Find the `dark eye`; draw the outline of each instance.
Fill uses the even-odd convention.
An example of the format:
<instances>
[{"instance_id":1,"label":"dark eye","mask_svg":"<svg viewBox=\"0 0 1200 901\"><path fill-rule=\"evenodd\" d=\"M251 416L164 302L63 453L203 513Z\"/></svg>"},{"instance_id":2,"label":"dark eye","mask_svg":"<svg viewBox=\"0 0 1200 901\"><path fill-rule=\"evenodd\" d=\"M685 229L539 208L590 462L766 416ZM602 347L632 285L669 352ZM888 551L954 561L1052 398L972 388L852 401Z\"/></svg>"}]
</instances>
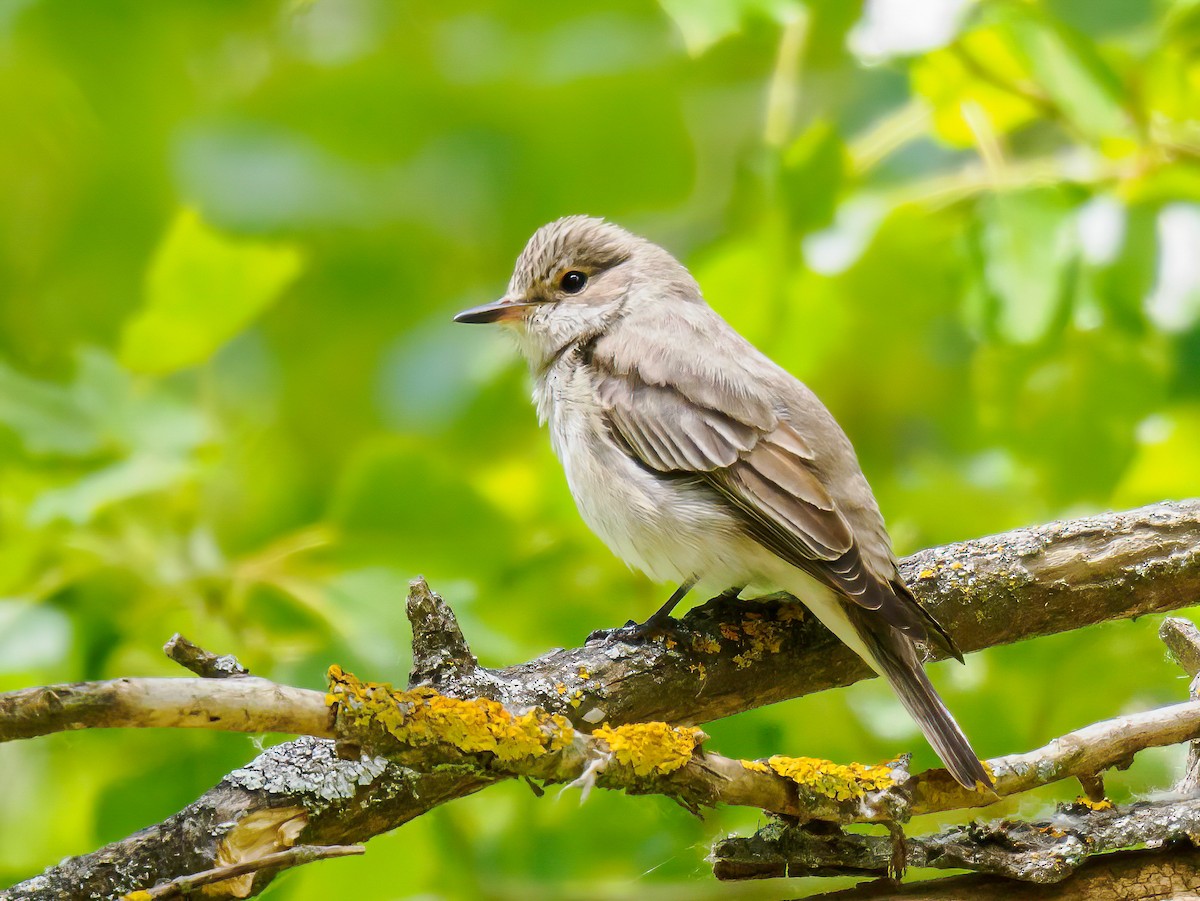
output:
<instances>
[{"instance_id":1,"label":"dark eye","mask_svg":"<svg viewBox=\"0 0 1200 901\"><path fill-rule=\"evenodd\" d=\"M587 283L587 275L582 272L573 270L565 273L562 277L560 283L561 289L568 294L576 294L583 290Z\"/></svg>"}]
</instances>

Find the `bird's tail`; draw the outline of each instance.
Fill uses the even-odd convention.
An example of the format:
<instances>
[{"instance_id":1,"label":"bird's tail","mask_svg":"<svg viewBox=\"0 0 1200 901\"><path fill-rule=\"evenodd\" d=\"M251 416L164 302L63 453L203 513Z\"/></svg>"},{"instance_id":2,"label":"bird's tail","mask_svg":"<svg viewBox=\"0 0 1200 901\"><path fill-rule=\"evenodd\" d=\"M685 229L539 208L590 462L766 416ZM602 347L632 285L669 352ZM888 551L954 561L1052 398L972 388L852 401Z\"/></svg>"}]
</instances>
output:
<instances>
[{"instance_id":1,"label":"bird's tail","mask_svg":"<svg viewBox=\"0 0 1200 901\"><path fill-rule=\"evenodd\" d=\"M864 616L859 610L847 609L857 632L874 658L874 666L888 681L906 709L918 725L953 777L967 789L976 789L978 783L989 790L993 783L965 735L929 680L911 639L888 625L870 622L868 613Z\"/></svg>"}]
</instances>

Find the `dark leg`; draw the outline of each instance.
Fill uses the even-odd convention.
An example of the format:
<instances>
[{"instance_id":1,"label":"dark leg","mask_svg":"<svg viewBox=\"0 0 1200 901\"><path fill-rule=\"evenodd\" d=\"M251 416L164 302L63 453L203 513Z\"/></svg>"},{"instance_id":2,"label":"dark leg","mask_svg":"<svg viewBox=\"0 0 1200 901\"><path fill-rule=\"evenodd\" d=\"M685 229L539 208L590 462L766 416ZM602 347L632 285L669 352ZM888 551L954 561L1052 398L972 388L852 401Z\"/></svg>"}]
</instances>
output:
<instances>
[{"instance_id":1,"label":"dark leg","mask_svg":"<svg viewBox=\"0 0 1200 901\"><path fill-rule=\"evenodd\" d=\"M687 580L676 589L667 600L643 625L649 625L653 623L662 623L669 619L672 612L693 588L697 580L693 577Z\"/></svg>"},{"instance_id":2,"label":"dark leg","mask_svg":"<svg viewBox=\"0 0 1200 901\"><path fill-rule=\"evenodd\" d=\"M710 611L724 606L740 599L741 592L745 590L746 586L733 586L729 588L712 598L696 609L702 611Z\"/></svg>"},{"instance_id":3,"label":"dark leg","mask_svg":"<svg viewBox=\"0 0 1200 901\"><path fill-rule=\"evenodd\" d=\"M697 579L693 577L681 584L661 607L645 621L639 624L631 620L623 628L611 630L597 630L589 635L588 640L605 640L616 637L634 641L656 637L673 631L676 624L670 614L687 595L695 585Z\"/></svg>"}]
</instances>

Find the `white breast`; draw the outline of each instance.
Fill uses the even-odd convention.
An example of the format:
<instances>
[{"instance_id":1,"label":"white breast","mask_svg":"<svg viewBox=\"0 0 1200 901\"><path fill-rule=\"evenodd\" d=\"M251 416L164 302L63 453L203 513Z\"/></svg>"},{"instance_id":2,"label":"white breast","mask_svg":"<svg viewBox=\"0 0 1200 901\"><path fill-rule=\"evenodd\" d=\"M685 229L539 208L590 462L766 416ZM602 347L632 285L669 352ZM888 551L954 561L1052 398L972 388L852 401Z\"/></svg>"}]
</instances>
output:
<instances>
[{"instance_id":1,"label":"white breast","mask_svg":"<svg viewBox=\"0 0 1200 901\"><path fill-rule=\"evenodd\" d=\"M734 519L715 504L707 489L683 479L664 480L642 468L609 436L585 368L562 360L534 389L540 417L548 424L554 449L562 464L573 496L585 522L621 560L659 582L680 582L695 576L715 590L760 581L754 561L765 553L759 545L743 537Z\"/></svg>"}]
</instances>

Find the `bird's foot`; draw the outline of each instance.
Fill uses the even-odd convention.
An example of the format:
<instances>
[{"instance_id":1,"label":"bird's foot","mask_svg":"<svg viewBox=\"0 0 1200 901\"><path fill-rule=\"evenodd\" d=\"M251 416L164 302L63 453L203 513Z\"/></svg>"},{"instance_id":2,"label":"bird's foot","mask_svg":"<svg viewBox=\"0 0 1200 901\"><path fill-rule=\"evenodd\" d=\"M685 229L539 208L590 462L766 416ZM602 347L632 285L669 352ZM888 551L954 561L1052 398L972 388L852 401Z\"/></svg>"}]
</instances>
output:
<instances>
[{"instance_id":1,"label":"bird's foot","mask_svg":"<svg viewBox=\"0 0 1200 901\"><path fill-rule=\"evenodd\" d=\"M659 611L640 624L630 619L623 627L593 631L588 637L587 642L599 641L603 643L620 642L637 644L664 639L678 640L681 630L681 623L667 614Z\"/></svg>"}]
</instances>

